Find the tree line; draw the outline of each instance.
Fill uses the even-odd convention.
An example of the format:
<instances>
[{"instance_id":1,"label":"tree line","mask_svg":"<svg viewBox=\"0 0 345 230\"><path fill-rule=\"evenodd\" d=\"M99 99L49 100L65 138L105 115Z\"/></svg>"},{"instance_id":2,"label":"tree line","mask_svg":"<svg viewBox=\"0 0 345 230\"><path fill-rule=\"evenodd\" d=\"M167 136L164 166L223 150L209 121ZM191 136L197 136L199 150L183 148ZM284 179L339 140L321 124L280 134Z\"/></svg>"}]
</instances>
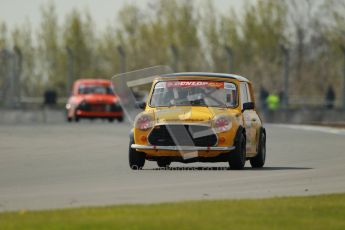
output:
<instances>
[{"instance_id":1,"label":"tree line","mask_svg":"<svg viewBox=\"0 0 345 230\"><path fill-rule=\"evenodd\" d=\"M0 22L0 50L19 50L21 55L20 78L20 90L22 96L41 96L45 88L54 88L61 95L66 95L68 67L73 61L73 79L97 77L108 78L118 73L158 65L170 65L177 71L206 71L232 73L244 75L253 80L257 90L262 86L271 91L282 91L284 86L283 71L285 50L289 55L289 96L299 98L318 97L326 92L329 85L333 86L337 96L341 98L343 81L342 70L344 55L341 48L345 46L345 1L341 0L258 0L254 4L246 3L239 13L233 8L222 14L218 12L212 1L207 1L169 0L153 0L144 8L128 4L119 11L115 21L108 24L104 31L100 31L89 12L75 9L68 13L61 24L53 2L41 6L41 24L36 32L28 21L15 28L8 28L5 21ZM5 85L6 77L6 59L2 54L0 61L0 87ZM67 50L71 50L72 58L68 58Z\"/></svg>"}]
</instances>

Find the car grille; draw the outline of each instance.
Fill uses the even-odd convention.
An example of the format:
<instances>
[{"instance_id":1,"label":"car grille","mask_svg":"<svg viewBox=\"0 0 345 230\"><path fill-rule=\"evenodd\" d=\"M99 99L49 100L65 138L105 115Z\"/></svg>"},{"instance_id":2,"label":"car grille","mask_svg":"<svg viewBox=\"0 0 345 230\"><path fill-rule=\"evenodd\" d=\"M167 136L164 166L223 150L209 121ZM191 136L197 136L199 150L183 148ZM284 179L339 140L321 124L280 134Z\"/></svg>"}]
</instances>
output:
<instances>
[{"instance_id":1,"label":"car grille","mask_svg":"<svg viewBox=\"0 0 345 230\"><path fill-rule=\"evenodd\" d=\"M217 136L214 132L213 129L207 126L197 125L160 125L154 127L148 137L148 140L151 145L164 146L173 146L177 145L184 146L188 146L192 144L195 146L199 146L204 147L213 146L217 145ZM173 140L177 138L179 143L175 143ZM171 137L171 133L173 133L175 138Z\"/></svg>"},{"instance_id":2,"label":"car grille","mask_svg":"<svg viewBox=\"0 0 345 230\"><path fill-rule=\"evenodd\" d=\"M106 109L107 105L105 104L91 104L91 108L90 109L91 111L100 112L106 111Z\"/></svg>"},{"instance_id":3,"label":"car grille","mask_svg":"<svg viewBox=\"0 0 345 230\"><path fill-rule=\"evenodd\" d=\"M117 104L113 104L97 103L89 104L91 103L83 103L77 108L84 111L95 112L121 112L122 110L121 106Z\"/></svg>"}]
</instances>

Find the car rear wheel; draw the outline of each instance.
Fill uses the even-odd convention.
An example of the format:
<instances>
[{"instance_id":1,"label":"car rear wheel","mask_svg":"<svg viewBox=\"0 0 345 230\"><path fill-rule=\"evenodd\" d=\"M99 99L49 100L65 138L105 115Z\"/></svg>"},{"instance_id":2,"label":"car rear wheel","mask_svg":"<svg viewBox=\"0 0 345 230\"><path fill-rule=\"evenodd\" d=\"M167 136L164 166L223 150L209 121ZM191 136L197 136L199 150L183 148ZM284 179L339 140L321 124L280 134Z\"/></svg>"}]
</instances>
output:
<instances>
[{"instance_id":1,"label":"car rear wheel","mask_svg":"<svg viewBox=\"0 0 345 230\"><path fill-rule=\"evenodd\" d=\"M141 170L143 167L145 163L145 153L137 151L136 150L131 148L131 145L134 144L134 139L132 135L130 136L129 151L129 165L132 170Z\"/></svg>"},{"instance_id":2,"label":"car rear wheel","mask_svg":"<svg viewBox=\"0 0 345 230\"><path fill-rule=\"evenodd\" d=\"M231 153L229 161L230 169L240 170L244 168L246 160L246 140L244 135L243 132L240 136L240 137L236 144L236 148L234 153Z\"/></svg>"},{"instance_id":3,"label":"car rear wheel","mask_svg":"<svg viewBox=\"0 0 345 230\"><path fill-rule=\"evenodd\" d=\"M108 120L111 124L112 123L114 122L114 118L108 118Z\"/></svg>"},{"instance_id":4,"label":"car rear wheel","mask_svg":"<svg viewBox=\"0 0 345 230\"><path fill-rule=\"evenodd\" d=\"M117 118L118 122L123 122L124 118L123 117L119 117Z\"/></svg>"},{"instance_id":5,"label":"car rear wheel","mask_svg":"<svg viewBox=\"0 0 345 230\"><path fill-rule=\"evenodd\" d=\"M250 163L253 168L259 168L263 167L265 163L266 153L266 136L264 132L261 132L260 137L258 149L258 154L254 157L250 159Z\"/></svg>"}]
</instances>

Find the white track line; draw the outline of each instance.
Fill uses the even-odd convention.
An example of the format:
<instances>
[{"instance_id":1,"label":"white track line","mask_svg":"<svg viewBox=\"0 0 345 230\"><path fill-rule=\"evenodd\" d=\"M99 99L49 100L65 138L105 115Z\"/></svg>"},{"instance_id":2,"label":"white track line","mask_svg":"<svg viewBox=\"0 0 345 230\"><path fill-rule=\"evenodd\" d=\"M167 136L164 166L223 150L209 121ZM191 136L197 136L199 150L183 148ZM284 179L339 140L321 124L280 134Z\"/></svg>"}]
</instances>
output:
<instances>
[{"instance_id":1,"label":"white track line","mask_svg":"<svg viewBox=\"0 0 345 230\"><path fill-rule=\"evenodd\" d=\"M274 124L274 126L276 126L284 128L288 128L292 129L310 131L327 133L329 134L344 135L345 137L345 129L329 127L318 126L306 125L297 125L279 124Z\"/></svg>"}]
</instances>

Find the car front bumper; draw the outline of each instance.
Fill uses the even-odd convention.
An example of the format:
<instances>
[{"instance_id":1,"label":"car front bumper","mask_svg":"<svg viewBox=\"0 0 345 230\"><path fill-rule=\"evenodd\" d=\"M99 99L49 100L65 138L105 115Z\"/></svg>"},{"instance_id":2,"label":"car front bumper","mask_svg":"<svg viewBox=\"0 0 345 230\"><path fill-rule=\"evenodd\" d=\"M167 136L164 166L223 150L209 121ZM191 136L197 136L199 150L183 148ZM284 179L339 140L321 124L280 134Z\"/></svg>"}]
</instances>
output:
<instances>
[{"instance_id":1,"label":"car front bumper","mask_svg":"<svg viewBox=\"0 0 345 230\"><path fill-rule=\"evenodd\" d=\"M221 146L211 147L191 146L161 146L143 145L133 144L132 143L131 148L135 149L144 150L163 150L182 151L230 151L235 149L237 147L233 146Z\"/></svg>"},{"instance_id":2,"label":"car front bumper","mask_svg":"<svg viewBox=\"0 0 345 230\"><path fill-rule=\"evenodd\" d=\"M77 116L82 117L102 117L109 118L113 117L118 118L116 117L121 117L123 116L123 112L122 111L118 112L114 112L98 111L87 111L77 110L76 113Z\"/></svg>"}]
</instances>

